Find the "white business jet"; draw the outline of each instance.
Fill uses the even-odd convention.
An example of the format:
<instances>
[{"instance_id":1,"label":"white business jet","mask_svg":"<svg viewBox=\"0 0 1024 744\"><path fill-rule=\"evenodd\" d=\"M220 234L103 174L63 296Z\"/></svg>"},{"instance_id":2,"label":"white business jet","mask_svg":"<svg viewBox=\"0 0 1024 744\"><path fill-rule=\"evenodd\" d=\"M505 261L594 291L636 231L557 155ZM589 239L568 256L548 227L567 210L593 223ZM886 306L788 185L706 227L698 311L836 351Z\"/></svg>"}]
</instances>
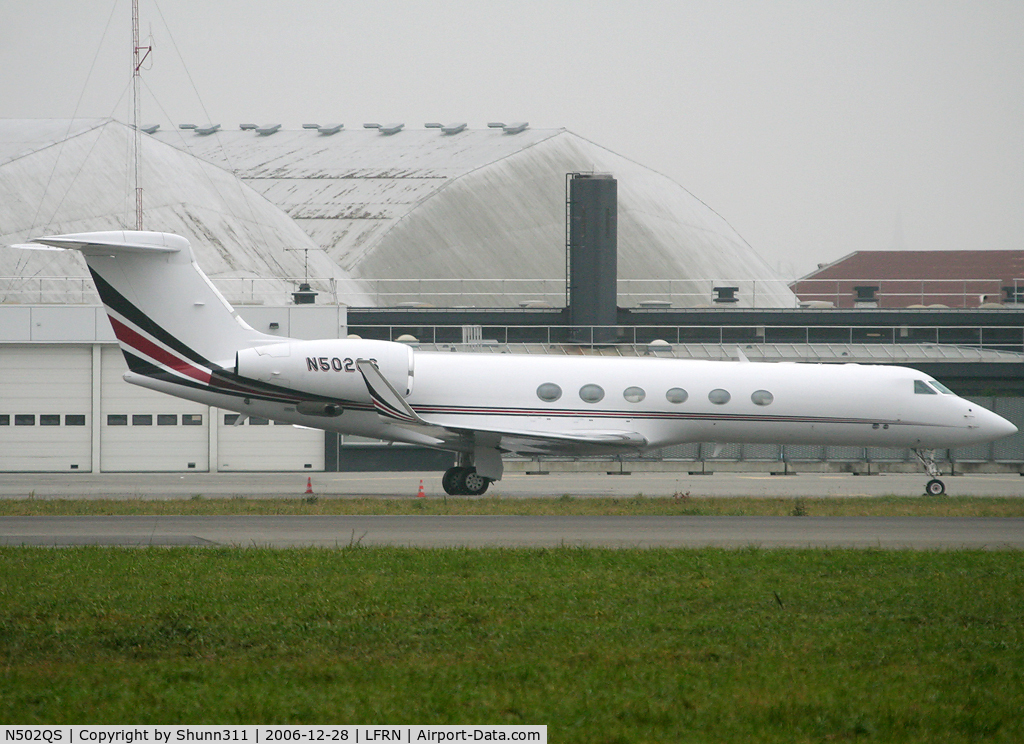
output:
<instances>
[{"instance_id":1,"label":"white business jet","mask_svg":"<svg viewBox=\"0 0 1024 744\"><path fill-rule=\"evenodd\" d=\"M805 444L912 448L931 477L925 489L935 495L945 492L931 450L990 442L1018 431L1011 422L959 396L915 369L893 366L730 362L648 358L619 358L424 352L399 343L351 339L298 340L259 333L244 322L198 267L187 239L169 233L120 231L41 237L33 243L83 252L128 365L127 382L204 404L304 426L452 451L457 463L442 476L448 494L477 495L503 476L503 453L562 455L624 455L689 442Z\"/></svg>"}]
</instances>

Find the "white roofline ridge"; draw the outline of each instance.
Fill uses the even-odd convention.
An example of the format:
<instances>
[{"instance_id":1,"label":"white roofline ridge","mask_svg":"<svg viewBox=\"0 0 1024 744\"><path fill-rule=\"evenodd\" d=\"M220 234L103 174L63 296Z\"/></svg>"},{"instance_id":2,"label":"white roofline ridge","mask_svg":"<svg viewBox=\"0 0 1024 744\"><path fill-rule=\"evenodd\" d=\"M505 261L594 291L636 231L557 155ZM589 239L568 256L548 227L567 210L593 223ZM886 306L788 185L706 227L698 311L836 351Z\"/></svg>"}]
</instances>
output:
<instances>
[{"instance_id":1,"label":"white roofline ridge","mask_svg":"<svg viewBox=\"0 0 1024 744\"><path fill-rule=\"evenodd\" d=\"M725 223L736 237L740 239L743 245L750 249L753 254L763 261L768 268L772 267L764 258L733 225L714 208L673 177L665 174L655 168L652 168L620 154L614 150L587 137L570 132L576 136L594 146L599 147L615 156L654 173L674 183L689 194L693 200L697 202ZM785 282L781 275L777 275L774 280ZM774 273L779 274L773 268Z\"/></svg>"},{"instance_id":2,"label":"white roofline ridge","mask_svg":"<svg viewBox=\"0 0 1024 744\"><path fill-rule=\"evenodd\" d=\"M122 124L118 120L111 117L104 118L90 118L68 119L69 125L66 133L59 139L23 153L4 161L0 162L0 167L47 150L52 147L61 145L69 140L83 135L112 123ZM72 134L71 132L75 121L94 122L83 129ZM54 121L46 119L39 119L39 121Z\"/></svg>"},{"instance_id":3,"label":"white roofline ridge","mask_svg":"<svg viewBox=\"0 0 1024 744\"><path fill-rule=\"evenodd\" d=\"M550 134L520 149L489 161L451 178L446 178L441 186L427 195L413 203L410 209L380 233L379 237L375 242L378 247L388 234L407 219L414 215L417 209L430 200L445 191L449 186L478 171L492 166L496 163L507 160L550 140L567 133L572 134L566 128L559 128L550 130ZM543 132L548 130L542 129L534 129L535 132Z\"/></svg>"}]
</instances>

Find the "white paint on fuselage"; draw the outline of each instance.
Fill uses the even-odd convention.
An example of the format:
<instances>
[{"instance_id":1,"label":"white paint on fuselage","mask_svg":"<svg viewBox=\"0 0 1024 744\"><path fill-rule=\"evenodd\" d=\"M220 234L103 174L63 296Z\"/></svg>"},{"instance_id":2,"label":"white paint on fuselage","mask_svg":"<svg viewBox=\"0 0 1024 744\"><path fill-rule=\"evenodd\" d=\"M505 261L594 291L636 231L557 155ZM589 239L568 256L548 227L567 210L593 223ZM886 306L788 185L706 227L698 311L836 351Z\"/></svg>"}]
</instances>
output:
<instances>
[{"instance_id":1,"label":"white paint on fuselage","mask_svg":"<svg viewBox=\"0 0 1024 744\"><path fill-rule=\"evenodd\" d=\"M1017 430L1002 418L956 395L914 393L914 380L926 381L928 376L910 368L890 366L731 362L653 358L578 357L471 353L415 352L415 387L407 402L429 423L457 429L568 435L596 432L625 432L642 435L649 449L690 442L809 444L891 447L946 448L991 441ZM339 417L317 417L298 414L292 405L224 395L129 373L128 381L195 401L252 415L359 436L434 446L441 441L384 420L373 410L347 410ZM567 442L549 447L569 455L595 452L593 444ZM560 399L546 403L536 393L542 383L555 383L562 391ZM579 394L583 385L600 385L605 396L595 404L584 401ZM638 451L636 444L602 444L595 450L612 454ZM688 393L683 403L669 403L665 392L680 387ZM767 406L754 404L751 394L762 390L770 392L774 400ZM645 390L643 401L626 401L624 391L632 386ZM730 397L725 405L710 402L711 390L726 390Z\"/></svg>"},{"instance_id":2,"label":"white paint on fuselage","mask_svg":"<svg viewBox=\"0 0 1024 744\"><path fill-rule=\"evenodd\" d=\"M942 447L961 446L995 438L991 429L1007 422L984 409L955 395L914 393L914 380L927 380L928 376L911 368L882 366L727 362L654 358L617 358L435 353L416 353L416 387L408 402L431 422L457 427L562 432L624 430L642 434L651 448L696 441L827 444L832 445ZM558 401L544 402L536 392L542 383L556 383L563 391ZM590 404L580 397L581 387L592 383L602 387L605 398ZM755 405L750 395L763 389L775 396L770 406ZM641 402L628 402L623 395L628 387L640 387L647 393ZM688 396L684 403L669 403L665 393L672 388L683 388ZM731 398L723 405L710 402L709 393L717 389L727 390ZM434 412L433 408L464 408L468 412ZM502 409L518 409L515 414L501 414ZM1013 433L1008 423L1002 435Z\"/></svg>"}]
</instances>

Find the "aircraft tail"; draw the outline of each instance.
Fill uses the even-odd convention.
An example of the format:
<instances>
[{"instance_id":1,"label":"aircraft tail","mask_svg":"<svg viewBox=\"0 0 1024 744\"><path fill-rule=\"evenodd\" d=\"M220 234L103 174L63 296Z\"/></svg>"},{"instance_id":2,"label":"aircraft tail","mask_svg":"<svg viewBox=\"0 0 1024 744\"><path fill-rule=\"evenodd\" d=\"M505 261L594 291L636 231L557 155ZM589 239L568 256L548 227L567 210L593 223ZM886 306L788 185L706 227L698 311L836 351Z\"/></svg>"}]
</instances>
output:
<instances>
[{"instance_id":1,"label":"aircraft tail","mask_svg":"<svg viewBox=\"0 0 1024 744\"><path fill-rule=\"evenodd\" d=\"M130 370L149 376L170 374L208 384L212 371L233 366L236 350L283 340L279 337L258 333L244 322L199 267L187 239L170 233L134 231L109 231L51 236L34 239L34 243L82 251Z\"/></svg>"}]
</instances>

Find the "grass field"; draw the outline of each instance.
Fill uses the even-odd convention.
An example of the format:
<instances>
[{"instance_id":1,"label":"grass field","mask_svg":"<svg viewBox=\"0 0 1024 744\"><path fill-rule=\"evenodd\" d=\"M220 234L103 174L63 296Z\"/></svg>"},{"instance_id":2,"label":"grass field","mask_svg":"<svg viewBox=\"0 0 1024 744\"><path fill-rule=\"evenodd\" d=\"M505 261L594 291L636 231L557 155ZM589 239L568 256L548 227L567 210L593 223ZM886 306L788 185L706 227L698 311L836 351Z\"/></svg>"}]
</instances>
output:
<instances>
[{"instance_id":1,"label":"grass field","mask_svg":"<svg viewBox=\"0 0 1024 744\"><path fill-rule=\"evenodd\" d=\"M972 497L851 497L805 498L693 497L680 494L667 498L651 498L640 495L628 498L562 498L508 499L494 497L472 498L304 498L205 498L201 495L177 500L123 499L0 499L0 516L59 515L371 515L564 515L568 516L621 515L762 516L810 515L815 516L937 516L960 517L1024 517L1024 498Z\"/></svg>"},{"instance_id":2,"label":"grass field","mask_svg":"<svg viewBox=\"0 0 1024 744\"><path fill-rule=\"evenodd\" d=\"M352 548L338 550L31 548L0 548L0 723L543 723L555 742L1024 741L1024 559L1020 552L944 552L700 550L435 550Z\"/></svg>"}]
</instances>

